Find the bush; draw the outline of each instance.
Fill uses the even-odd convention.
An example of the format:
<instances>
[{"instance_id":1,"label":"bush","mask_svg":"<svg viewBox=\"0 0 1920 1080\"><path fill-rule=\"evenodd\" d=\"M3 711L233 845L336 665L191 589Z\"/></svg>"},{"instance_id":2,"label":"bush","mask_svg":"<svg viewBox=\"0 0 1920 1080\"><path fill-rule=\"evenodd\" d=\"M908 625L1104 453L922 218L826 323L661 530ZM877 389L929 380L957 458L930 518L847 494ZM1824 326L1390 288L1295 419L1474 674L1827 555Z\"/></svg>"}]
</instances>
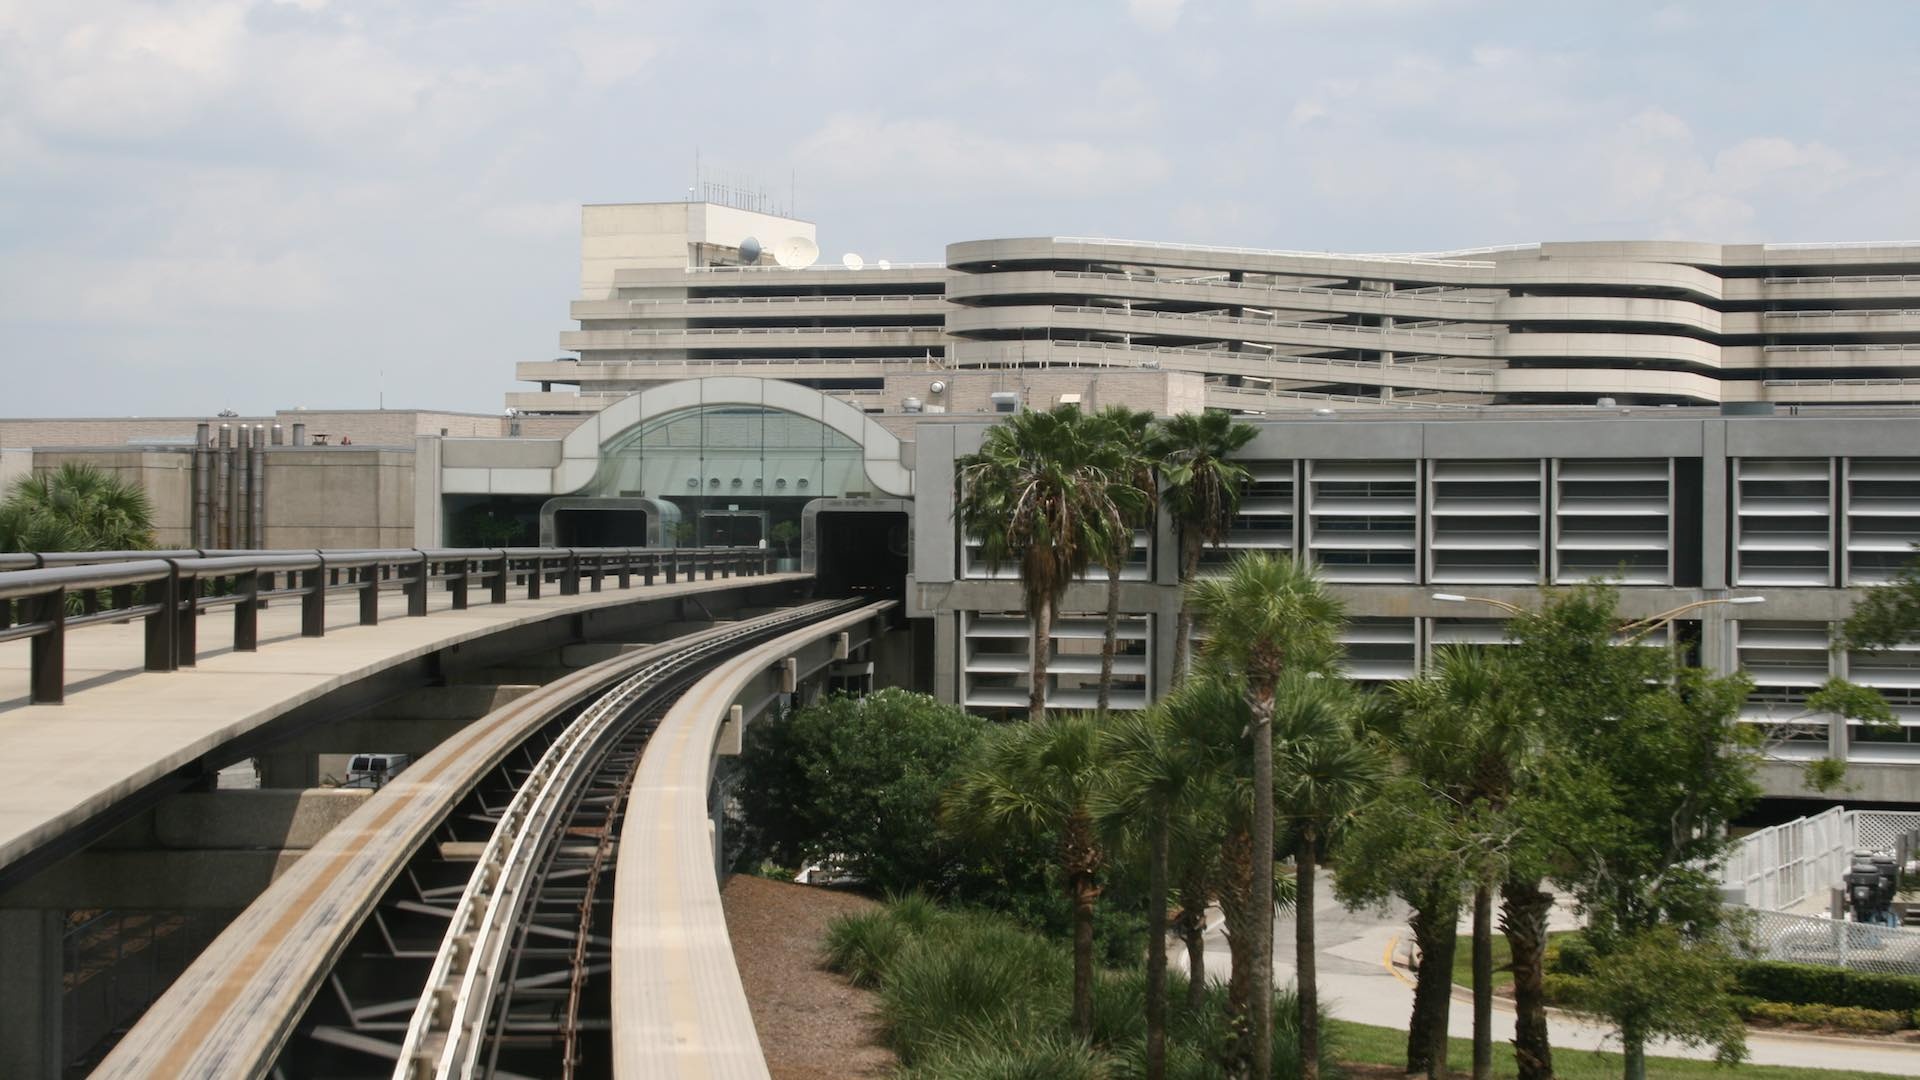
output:
<instances>
[{"instance_id":1,"label":"bush","mask_svg":"<svg viewBox=\"0 0 1920 1080\"><path fill-rule=\"evenodd\" d=\"M1585 976L1591 974L1595 953L1591 946L1581 934L1571 933L1563 937L1552 939L1546 949L1545 966L1548 972L1555 972L1571 976Z\"/></svg>"},{"instance_id":2,"label":"bush","mask_svg":"<svg viewBox=\"0 0 1920 1080\"><path fill-rule=\"evenodd\" d=\"M887 965L880 992L880 1013L892 1045L907 1065L971 1042L1006 1047L1020 1046L1062 1028L1067 1000L1064 956L1036 935L1004 927L998 934L960 932L915 938Z\"/></svg>"},{"instance_id":3,"label":"bush","mask_svg":"<svg viewBox=\"0 0 1920 1080\"><path fill-rule=\"evenodd\" d=\"M871 988L879 984L882 972L908 940L908 931L890 910L884 909L835 917L827 926L823 946L827 969L844 975L856 986Z\"/></svg>"},{"instance_id":4,"label":"bush","mask_svg":"<svg viewBox=\"0 0 1920 1080\"><path fill-rule=\"evenodd\" d=\"M1547 1003L1557 1007L1573 1007L1579 1005L1587 995L1591 987L1588 977L1549 971L1543 978L1543 994Z\"/></svg>"},{"instance_id":5,"label":"bush","mask_svg":"<svg viewBox=\"0 0 1920 1080\"><path fill-rule=\"evenodd\" d=\"M1893 1032L1906 1029L1912 1016L1898 1011L1815 1004L1794 1004L1766 1001L1745 1003L1743 1014L1749 1018L1778 1023L1801 1023L1867 1032Z\"/></svg>"},{"instance_id":6,"label":"bush","mask_svg":"<svg viewBox=\"0 0 1920 1080\"><path fill-rule=\"evenodd\" d=\"M1745 961L1736 966L1737 991L1741 994L1769 1002L1845 1006L1909 1014L1920 1009L1920 977L1877 974L1830 967L1769 961Z\"/></svg>"},{"instance_id":7,"label":"bush","mask_svg":"<svg viewBox=\"0 0 1920 1080\"><path fill-rule=\"evenodd\" d=\"M1107 1080L1111 1075L1102 1056L1083 1043L1057 1035L1048 1034L1021 1045L970 1042L948 1045L901 1075L908 1080Z\"/></svg>"},{"instance_id":8,"label":"bush","mask_svg":"<svg viewBox=\"0 0 1920 1080\"><path fill-rule=\"evenodd\" d=\"M978 740L986 722L925 695L889 688L864 698L834 696L779 720L768 720L749 726L743 758L744 777L736 792L745 815L749 857L771 856L786 865L826 860L882 890L944 889L959 871L960 862L940 832L935 815L940 794Z\"/></svg>"}]
</instances>

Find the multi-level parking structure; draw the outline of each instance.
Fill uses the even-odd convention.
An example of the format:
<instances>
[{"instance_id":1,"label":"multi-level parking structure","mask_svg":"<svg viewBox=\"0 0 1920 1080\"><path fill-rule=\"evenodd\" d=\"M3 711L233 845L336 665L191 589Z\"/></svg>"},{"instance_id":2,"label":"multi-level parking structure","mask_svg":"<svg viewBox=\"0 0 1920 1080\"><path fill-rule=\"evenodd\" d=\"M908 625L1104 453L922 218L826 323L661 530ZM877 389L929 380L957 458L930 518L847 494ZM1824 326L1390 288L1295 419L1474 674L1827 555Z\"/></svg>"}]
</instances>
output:
<instances>
[{"instance_id":1,"label":"multi-level parking structure","mask_svg":"<svg viewBox=\"0 0 1920 1080\"><path fill-rule=\"evenodd\" d=\"M1353 255L1211 247L1091 238L1054 237L957 243L948 248L948 359L957 368L1011 364L1085 364L1195 371L1207 377L1210 403L1257 411L1264 396L1293 402L1311 394L1443 404L1590 404L1607 397L1621 404L1816 403L1903 403L1920 399L1920 245L1723 245L1666 242L1567 243L1410 255Z\"/></svg>"},{"instance_id":2,"label":"multi-level parking structure","mask_svg":"<svg viewBox=\"0 0 1920 1080\"><path fill-rule=\"evenodd\" d=\"M611 298L575 300L571 312L580 329L561 333L560 348L578 352L578 359L519 363L516 378L541 384L541 391L508 394L507 406L535 413L590 413L647 386L703 375L744 374L795 381L818 389L848 393L879 389L884 375L942 370L946 348L944 287L949 273L939 263L912 263L851 270L839 265L792 269L774 265L625 269L616 272ZM555 385L576 387L573 391L554 391Z\"/></svg>"},{"instance_id":3,"label":"multi-level parking structure","mask_svg":"<svg viewBox=\"0 0 1920 1080\"><path fill-rule=\"evenodd\" d=\"M1735 245L1674 242L1560 243L1400 255L1299 252L1077 237L966 241L949 246L946 263L877 268L742 266L618 270L611 298L576 300L560 345L580 358L522 363L517 377L542 384L540 392L509 395L508 405L533 412L583 413L657 382L715 373L751 373L854 396L879 389L884 376L937 370L1080 368L1185 371L1205 377L1208 404L1248 412L1393 401L1398 405L1589 404L1606 397L1623 404L1888 404L1920 401L1920 243Z\"/></svg>"}]
</instances>

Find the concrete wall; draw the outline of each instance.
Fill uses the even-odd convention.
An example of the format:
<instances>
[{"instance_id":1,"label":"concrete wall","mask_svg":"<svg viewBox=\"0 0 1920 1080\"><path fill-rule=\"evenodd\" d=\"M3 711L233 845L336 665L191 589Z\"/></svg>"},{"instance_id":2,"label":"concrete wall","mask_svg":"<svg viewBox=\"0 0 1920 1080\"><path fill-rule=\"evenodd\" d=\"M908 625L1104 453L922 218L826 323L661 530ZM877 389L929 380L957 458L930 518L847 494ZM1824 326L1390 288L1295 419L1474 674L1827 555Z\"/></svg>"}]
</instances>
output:
<instances>
[{"instance_id":1,"label":"concrete wall","mask_svg":"<svg viewBox=\"0 0 1920 1080\"><path fill-rule=\"evenodd\" d=\"M192 508L191 453L183 451L160 450L41 450L31 456L35 471L50 471L70 462L91 465L145 491L153 506L154 542L158 548L192 547Z\"/></svg>"},{"instance_id":2,"label":"concrete wall","mask_svg":"<svg viewBox=\"0 0 1920 1080\"><path fill-rule=\"evenodd\" d=\"M348 447L283 448L269 451L266 462L265 539L267 547L372 548L410 547L414 545L414 451L356 445Z\"/></svg>"},{"instance_id":3,"label":"concrete wall","mask_svg":"<svg viewBox=\"0 0 1920 1080\"><path fill-rule=\"evenodd\" d=\"M456 437L500 437L507 433L507 418L494 414L401 409L377 410L281 410L271 416L227 417L93 418L0 418L0 448L113 447L143 443L192 444L198 423L211 423L216 439L220 425L281 425L286 442L291 442L293 423L304 422L310 435L324 432L334 444L344 435L357 444L410 447L416 435L446 435Z\"/></svg>"},{"instance_id":4,"label":"concrete wall","mask_svg":"<svg viewBox=\"0 0 1920 1080\"><path fill-rule=\"evenodd\" d=\"M197 424L204 422L237 424L274 423L276 418L258 416L221 418L199 417L0 418L0 446L12 448L120 446L150 440L192 443Z\"/></svg>"}]
</instances>

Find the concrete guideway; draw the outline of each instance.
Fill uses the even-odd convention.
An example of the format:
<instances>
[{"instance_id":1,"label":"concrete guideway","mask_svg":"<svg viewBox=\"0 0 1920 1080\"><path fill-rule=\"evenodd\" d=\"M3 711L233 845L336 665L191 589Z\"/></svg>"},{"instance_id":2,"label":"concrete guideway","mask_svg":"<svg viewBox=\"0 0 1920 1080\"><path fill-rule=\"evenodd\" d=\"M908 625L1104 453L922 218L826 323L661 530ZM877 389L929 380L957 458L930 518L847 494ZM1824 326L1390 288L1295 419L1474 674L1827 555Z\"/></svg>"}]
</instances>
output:
<instances>
[{"instance_id":1,"label":"concrete guideway","mask_svg":"<svg viewBox=\"0 0 1920 1080\"><path fill-rule=\"evenodd\" d=\"M301 638L299 604L275 604L259 614L260 651L248 653L206 649L195 667L173 672L142 672L143 628L139 623L93 627L72 635L67 646L68 699L61 705L28 705L28 641L0 645L0 741L12 760L33 763L0 791L0 878L66 834L100 819L121 802L159 785L172 786L181 770L198 770L205 755L333 692L427 659L443 650L474 646L494 635L567 619L588 622L635 603L791 585L808 579L802 573L640 586L452 609L448 593L429 592L430 618L405 618L405 597L383 595L379 625L358 626L358 601L352 596L328 598L326 637Z\"/></svg>"},{"instance_id":2,"label":"concrete guideway","mask_svg":"<svg viewBox=\"0 0 1920 1080\"><path fill-rule=\"evenodd\" d=\"M1411 1015L1414 984L1410 973L1393 966L1395 956L1404 957L1408 942L1403 909L1396 905L1392 913L1348 912L1332 895L1330 880L1320 877L1316 908L1318 986L1322 1003L1335 1018L1405 1031ZM1838 1038L1801 1036L1754 1030L1747 1036L1749 1064L1861 1070L1897 1075L1920 1075L1920 1046ZM1554 1009L1548 1026L1554 1049L1620 1051L1619 1041L1610 1029ZM1289 912L1276 919L1275 985L1289 985L1295 980L1294 921ZM1472 1038L1471 995L1458 989L1448 1022L1451 1036ZM1493 1042L1509 1044L1515 1034L1511 1001L1495 997ZM1711 1060L1712 1048L1690 1048L1669 1042L1648 1047L1651 1056ZM1224 978L1229 964L1224 938L1211 938L1208 950L1209 978ZM1170 964L1182 961L1184 952L1170 953ZM1567 913L1557 909L1553 919L1558 926ZM1454 1062L1454 1068L1466 1068L1465 1060Z\"/></svg>"},{"instance_id":3,"label":"concrete guideway","mask_svg":"<svg viewBox=\"0 0 1920 1080\"><path fill-rule=\"evenodd\" d=\"M616 872L612 999L614 1076L656 1080L766 1080L769 1074L731 949L721 900L709 801L715 755L736 750L740 733L730 714L738 703L749 716L791 680L804 679L810 665L823 666L832 659L829 642L893 606L890 601L864 607L770 641L718 666L679 698L654 734L638 768L621 831L622 841Z\"/></svg>"}]
</instances>

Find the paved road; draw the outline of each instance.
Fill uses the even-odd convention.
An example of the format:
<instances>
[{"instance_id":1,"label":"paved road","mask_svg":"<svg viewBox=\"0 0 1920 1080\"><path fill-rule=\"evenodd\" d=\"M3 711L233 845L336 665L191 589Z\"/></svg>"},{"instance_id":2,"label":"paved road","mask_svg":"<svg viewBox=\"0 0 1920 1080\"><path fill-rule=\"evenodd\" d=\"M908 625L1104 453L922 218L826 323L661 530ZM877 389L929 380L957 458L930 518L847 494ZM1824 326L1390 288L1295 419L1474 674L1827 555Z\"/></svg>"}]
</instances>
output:
<instances>
[{"instance_id":1,"label":"paved road","mask_svg":"<svg viewBox=\"0 0 1920 1080\"><path fill-rule=\"evenodd\" d=\"M1320 995L1329 1012L1340 1019L1406 1030L1412 1008L1413 984L1410 973L1394 969L1388 961L1397 949L1404 958L1407 943L1403 908L1389 913L1349 912L1332 896L1329 879L1322 878L1315 905ZM1853 1069L1882 1072L1898 1076L1920 1076L1920 1046L1754 1032L1748 1039L1749 1060L1756 1064ZM1619 1050L1611 1030L1556 1012L1549 1025L1554 1048ZM1276 921L1276 984L1289 986L1295 978L1294 918L1288 913ZM1224 938L1217 930L1209 936L1207 955L1209 975L1223 978L1230 964ZM1458 997L1450 1016L1450 1033L1463 1039L1471 1036L1471 1005ZM1502 1043L1514 1037L1512 1008L1496 998L1493 1039ZM1711 1049L1664 1045L1654 1051L1666 1057L1712 1058ZM1558 912L1555 923L1570 921L1568 913Z\"/></svg>"}]
</instances>

